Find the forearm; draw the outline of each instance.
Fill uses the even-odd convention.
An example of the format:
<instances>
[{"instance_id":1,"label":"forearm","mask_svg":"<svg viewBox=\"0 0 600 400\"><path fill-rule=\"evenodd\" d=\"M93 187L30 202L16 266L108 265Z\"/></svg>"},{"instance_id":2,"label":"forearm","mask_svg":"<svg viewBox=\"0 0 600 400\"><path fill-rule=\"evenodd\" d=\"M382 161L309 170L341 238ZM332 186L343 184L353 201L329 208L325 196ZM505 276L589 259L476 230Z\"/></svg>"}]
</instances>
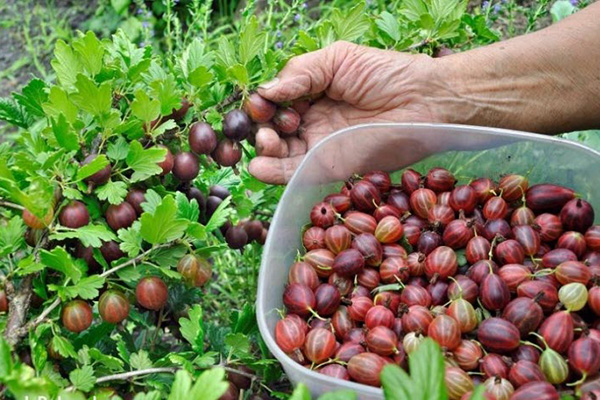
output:
<instances>
[{"instance_id":1,"label":"forearm","mask_svg":"<svg viewBox=\"0 0 600 400\"><path fill-rule=\"evenodd\" d=\"M448 122L501 127L545 133L557 133L600 126L600 22L600 3L596 3L556 25L535 33L485 47L435 60L440 98L433 100L439 103L442 110L442 119Z\"/></svg>"}]
</instances>

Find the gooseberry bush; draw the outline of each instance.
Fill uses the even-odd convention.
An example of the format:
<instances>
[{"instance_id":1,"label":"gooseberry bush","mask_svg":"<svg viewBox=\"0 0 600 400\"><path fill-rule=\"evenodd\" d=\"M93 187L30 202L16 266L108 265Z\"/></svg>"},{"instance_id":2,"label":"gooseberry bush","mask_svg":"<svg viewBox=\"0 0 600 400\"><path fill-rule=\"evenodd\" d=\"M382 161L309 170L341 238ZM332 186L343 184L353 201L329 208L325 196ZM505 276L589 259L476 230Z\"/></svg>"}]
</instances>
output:
<instances>
[{"instance_id":1,"label":"gooseberry bush","mask_svg":"<svg viewBox=\"0 0 600 400\"><path fill-rule=\"evenodd\" d=\"M165 0L157 12L163 39L152 41L147 33L136 38L126 27L102 38L91 32L80 32L72 42L57 41L51 65L54 75L45 80L35 78L10 98L0 99L0 118L16 128L16 133L0 145L0 329L0 389L5 399L41 396L63 398L184 399L286 398L290 389L259 335L253 310L258 266L269 222L283 188L263 185L247 172L247 162L255 156L254 135L258 124L271 124L282 137L294 137L310 98L291 104L272 104L253 92L259 83L270 80L292 56L321 48L341 39L381 48L439 55L442 47L462 49L499 40L500 34L488 26L490 11L476 8L468 13L465 1L368 2L337 1L312 7L300 2L267 1L264 7L250 1L232 20L212 15L212 2ZM443 357L437 345L428 339L408 359L412 376L393 366L384 368L381 380L387 397L398 398L395 389L402 386L402 393L421 393L421 398L445 398ZM132 2L110 2L118 13L140 15ZM344 247L335 237L320 238L319 233L305 242L306 249L316 240ZM395 242L389 226L377 234L377 240ZM307 390L301 384L292 397L307 399ZM429 246L434 250L442 239L431 234ZM387 281L395 282L394 265L389 264ZM447 223L442 212L434 216L440 227ZM369 246L368 239L354 241L354 246ZM324 301L319 311L335 311ZM538 9L525 11L539 17L543 12ZM419 205L430 201L424 192ZM367 324L378 324L375 314ZM342 393L340 398L352 398L352 393ZM436 371L424 373L432 364ZM489 212L503 212L490 206Z\"/></svg>"}]
</instances>

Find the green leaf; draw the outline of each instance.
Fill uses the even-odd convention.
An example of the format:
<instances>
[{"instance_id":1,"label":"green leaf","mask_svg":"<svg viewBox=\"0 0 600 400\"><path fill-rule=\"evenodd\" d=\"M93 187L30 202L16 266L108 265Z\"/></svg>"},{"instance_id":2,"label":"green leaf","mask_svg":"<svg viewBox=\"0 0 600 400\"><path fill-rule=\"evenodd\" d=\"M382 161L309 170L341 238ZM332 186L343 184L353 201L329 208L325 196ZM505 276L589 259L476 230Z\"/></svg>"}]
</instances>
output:
<instances>
[{"instance_id":1,"label":"green leaf","mask_svg":"<svg viewBox=\"0 0 600 400\"><path fill-rule=\"evenodd\" d=\"M381 376L381 380L385 398L389 400L406 400L404 399L426 400L422 397L417 397L417 393L413 392L414 388L411 379L403 369L395 365L386 365L382 371Z\"/></svg>"},{"instance_id":2,"label":"green leaf","mask_svg":"<svg viewBox=\"0 0 600 400\"><path fill-rule=\"evenodd\" d=\"M222 368L214 368L203 372L195 383L190 392L188 398L192 399L213 400L217 400L227 391L229 384L225 379L225 370Z\"/></svg>"},{"instance_id":3,"label":"green leaf","mask_svg":"<svg viewBox=\"0 0 600 400\"><path fill-rule=\"evenodd\" d=\"M320 396L318 400L356 400L357 398L357 393L351 390L338 390L340 391L330 392Z\"/></svg>"},{"instance_id":4,"label":"green leaf","mask_svg":"<svg viewBox=\"0 0 600 400\"><path fill-rule=\"evenodd\" d=\"M117 161L125 160L129 151L129 146L127 140L123 136L119 136L114 143L109 143L107 147L106 156L111 159Z\"/></svg>"},{"instance_id":5,"label":"green leaf","mask_svg":"<svg viewBox=\"0 0 600 400\"><path fill-rule=\"evenodd\" d=\"M577 8L571 4L571 2L567 0L559 0L554 3L551 8L550 11L551 16L554 23L558 22L567 17L571 15L577 11Z\"/></svg>"},{"instance_id":6,"label":"green leaf","mask_svg":"<svg viewBox=\"0 0 600 400\"><path fill-rule=\"evenodd\" d=\"M459 7L460 0L431 0L429 11L433 19L438 23L443 21L448 18L453 11Z\"/></svg>"},{"instance_id":7,"label":"green leaf","mask_svg":"<svg viewBox=\"0 0 600 400\"><path fill-rule=\"evenodd\" d=\"M73 346L70 341L65 338L57 335L52 338L52 343L53 349L59 353L62 356L66 358L77 358L77 354Z\"/></svg>"},{"instance_id":8,"label":"green leaf","mask_svg":"<svg viewBox=\"0 0 600 400\"><path fill-rule=\"evenodd\" d=\"M298 34L297 45L301 46L306 52L310 52L318 50L319 48L318 44L315 39L310 36L304 31L300 31Z\"/></svg>"},{"instance_id":9,"label":"green leaf","mask_svg":"<svg viewBox=\"0 0 600 400\"><path fill-rule=\"evenodd\" d=\"M120 249L124 252L130 257L134 257L138 255L142 248L142 238L140 234L140 222L136 221L132 226L126 229L120 229L118 232L118 236L121 241L120 245Z\"/></svg>"},{"instance_id":10,"label":"green leaf","mask_svg":"<svg viewBox=\"0 0 600 400\"><path fill-rule=\"evenodd\" d=\"M486 399L485 394L485 386L483 385L477 385L474 390L469 400L484 400ZM560 399L563 400L565 399Z\"/></svg>"},{"instance_id":11,"label":"green leaf","mask_svg":"<svg viewBox=\"0 0 600 400\"><path fill-rule=\"evenodd\" d=\"M215 211L206 225L206 231L211 232L217 229L223 225L228 219L232 212L230 207L228 207L231 202L231 196L221 202Z\"/></svg>"},{"instance_id":12,"label":"green leaf","mask_svg":"<svg viewBox=\"0 0 600 400\"><path fill-rule=\"evenodd\" d=\"M61 247L55 247L52 251L42 250L40 252L40 259L42 263L51 268L62 273L76 283L81 279L82 271L76 267L70 255Z\"/></svg>"},{"instance_id":13,"label":"green leaf","mask_svg":"<svg viewBox=\"0 0 600 400\"><path fill-rule=\"evenodd\" d=\"M152 176L160 174L162 170L158 163L164 161L166 154L166 149L155 147L147 149L144 149L138 141L134 141L130 143L129 152L126 159L127 165L135 171L130 178L131 182L135 182L147 179Z\"/></svg>"},{"instance_id":14,"label":"green leaf","mask_svg":"<svg viewBox=\"0 0 600 400\"><path fill-rule=\"evenodd\" d=\"M161 105L159 101L155 99L150 99L149 95L145 91L140 89L135 94L135 99L131 104L131 108L132 114L141 120L145 122L149 122L159 117L161 110Z\"/></svg>"},{"instance_id":15,"label":"green leaf","mask_svg":"<svg viewBox=\"0 0 600 400\"><path fill-rule=\"evenodd\" d=\"M398 41L401 39L400 34L400 26L398 21L393 15L386 11L385 11L380 14L379 18L375 22L379 29L387 34L391 38L396 41Z\"/></svg>"},{"instance_id":16,"label":"green leaf","mask_svg":"<svg viewBox=\"0 0 600 400\"><path fill-rule=\"evenodd\" d=\"M311 400L311 396L310 392L306 386L302 383L300 383L295 389L291 396L288 400Z\"/></svg>"},{"instance_id":17,"label":"green leaf","mask_svg":"<svg viewBox=\"0 0 600 400\"><path fill-rule=\"evenodd\" d=\"M82 393L73 389L62 389L58 394L57 398L61 400L86 400L86 396ZM95 400L102 400L102 399L98 397L99 398Z\"/></svg>"},{"instance_id":18,"label":"green leaf","mask_svg":"<svg viewBox=\"0 0 600 400\"><path fill-rule=\"evenodd\" d=\"M13 97L29 114L41 117L45 116L42 105L48 100L48 95L45 90L47 87L43 80L35 78L30 81L22 90L22 94L13 93Z\"/></svg>"},{"instance_id":19,"label":"green leaf","mask_svg":"<svg viewBox=\"0 0 600 400\"><path fill-rule=\"evenodd\" d=\"M112 94L110 85L107 81L98 87L91 79L81 74L78 74L75 85L78 91L71 96L73 103L83 110L97 117L107 114L111 110Z\"/></svg>"},{"instance_id":20,"label":"green leaf","mask_svg":"<svg viewBox=\"0 0 600 400\"><path fill-rule=\"evenodd\" d=\"M344 14L338 8L334 9L331 19L332 26L338 40L342 40L353 41L361 37L370 27L370 21L365 11L365 4L361 2Z\"/></svg>"},{"instance_id":21,"label":"green leaf","mask_svg":"<svg viewBox=\"0 0 600 400\"><path fill-rule=\"evenodd\" d=\"M92 247L97 248L101 247L102 242L114 240L116 239L116 235L104 225L90 225L92 224L75 229L61 227L60 230L50 235L50 239L58 240L71 239L75 238L80 240L85 247Z\"/></svg>"},{"instance_id":22,"label":"green leaf","mask_svg":"<svg viewBox=\"0 0 600 400\"><path fill-rule=\"evenodd\" d=\"M33 123L33 119L25 109L10 98L0 98L0 120L6 121L7 123L26 129Z\"/></svg>"},{"instance_id":23,"label":"green leaf","mask_svg":"<svg viewBox=\"0 0 600 400\"><path fill-rule=\"evenodd\" d=\"M249 338L245 335L241 333L235 333L229 334L225 337L225 344L229 346L231 351L236 357L240 358L244 358L250 355L250 343Z\"/></svg>"},{"instance_id":24,"label":"green leaf","mask_svg":"<svg viewBox=\"0 0 600 400\"><path fill-rule=\"evenodd\" d=\"M110 1L111 5L117 14L121 14L125 11L126 11L128 6L131 4L131 0L112 0Z\"/></svg>"},{"instance_id":25,"label":"green leaf","mask_svg":"<svg viewBox=\"0 0 600 400\"><path fill-rule=\"evenodd\" d=\"M240 86L244 87L248 85L249 81L249 77L248 72L245 66L241 64L237 64L227 69L227 74Z\"/></svg>"},{"instance_id":26,"label":"green leaf","mask_svg":"<svg viewBox=\"0 0 600 400\"><path fill-rule=\"evenodd\" d=\"M197 202L194 198L190 201L182 192L176 192L177 214L177 218L184 218L192 222L198 221L199 216L199 207Z\"/></svg>"},{"instance_id":27,"label":"green leaf","mask_svg":"<svg viewBox=\"0 0 600 400\"><path fill-rule=\"evenodd\" d=\"M73 124L77 118L78 109L69 98L66 92L61 88L57 86L52 86L50 90L47 102L42 105L44 112L50 116L58 118L62 114L70 124Z\"/></svg>"},{"instance_id":28,"label":"green leaf","mask_svg":"<svg viewBox=\"0 0 600 400\"><path fill-rule=\"evenodd\" d=\"M190 374L186 371L180 369L175 375L175 377L168 400L178 400L182 399L189 398L189 394L191 387L192 382Z\"/></svg>"},{"instance_id":29,"label":"green leaf","mask_svg":"<svg viewBox=\"0 0 600 400\"><path fill-rule=\"evenodd\" d=\"M21 217L15 216L4 224L0 230L0 257L16 252L23 246L24 240L24 236L26 228Z\"/></svg>"},{"instance_id":30,"label":"green leaf","mask_svg":"<svg viewBox=\"0 0 600 400\"><path fill-rule=\"evenodd\" d=\"M147 369L153 367L153 364L149 357L148 352L144 350L141 350L136 353L131 354L130 359L130 364L132 368L139 370Z\"/></svg>"},{"instance_id":31,"label":"green leaf","mask_svg":"<svg viewBox=\"0 0 600 400\"><path fill-rule=\"evenodd\" d=\"M146 212L141 215L141 227L140 232L143 239L152 244L158 244L170 242L182 237L188 225L188 221L180 218L176 218L177 210L175 201L171 195L164 197L161 203L152 214Z\"/></svg>"},{"instance_id":32,"label":"green leaf","mask_svg":"<svg viewBox=\"0 0 600 400\"><path fill-rule=\"evenodd\" d=\"M82 180L94 174L109 165L109 161L104 154L98 155L89 163L80 167L77 173L77 180Z\"/></svg>"},{"instance_id":33,"label":"green leaf","mask_svg":"<svg viewBox=\"0 0 600 400\"><path fill-rule=\"evenodd\" d=\"M84 299L95 299L99 294L99 289L105 284L105 278L98 275L92 275L82 279L75 285L64 287L59 287L58 290L59 295L63 300L72 299L78 297ZM52 288L52 285L48 286Z\"/></svg>"},{"instance_id":34,"label":"green leaf","mask_svg":"<svg viewBox=\"0 0 600 400\"><path fill-rule=\"evenodd\" d=\"M59 145L63 148L68 151L72 151L80 149L79 139L76 132L72 128L63 114L59 114L58 119L51 118L51 122L52 130L57 141Z\"/></svg>"},{"instance_id":35,"label":"green leaf","mask_svg":"<svg viewBox=\"0 0 600 400\"><path fill-rule=\"evenodd\" d=\"M252 16L248 21L239 37L239 59L242 64L247 65L253 58L259 54L264 45L265 36L263 32L259 32L259 25L255 16Z\"/></svg>"},{"instance_id":36,"label":"green leaf","mask_svg":"<svg viewBox=\"0 0 600 400\"><path fill-rule=\"evenodd\" d=\"M427 3L423 0L406 0L401 4L403 5L402 14L410 20L413 21L418 21L421 17L421 15L428 13Z\"/></svg>"},{"instance_id":37,"label":"green leaf","mask_svg":"<svg viewBox=\"0 0 600 400\"><path fill-rule=\"evenodd\" d=\"M201 306L196 303L189 311L188 318L180 318L179 321L181 334L192 346L195 350L201 354L203 352L204 342L203 313Z\"/></svg>"},{"instance_id":38,"label":"green leaf","mask_svg":"<svg viewBox=\"0 0 600 400\"><path fill-rule=\"evenodd\" d=\"M51 64L56 73L59 82L65 87L70 88L74 86L78 74L83 71L83 65L72 49L60 38L56 43L54 53L55 58L51 62Z\"/></svg>"},{"instance_id":39,"label":"green leaf","mask_svg":"<svg viewBox=\"0 0 600 400\"><path fill-rule=\"evenodd\" d=\"M33 255L24 258L19 261L18 265L18 269L16 270L16 274L20 276L24 276L30 274L44 270L46 267L41 263L35 262Z\"/></svg>"},{"instance_id":40,"label":"green leaf","mask_svg":"<svg viewBox=\"0 0 600 400\"><path fill-rule=\"evenodd\" d=\"M409 356L409 368L414 389L413 395L418 396L423 399L436 400L444 400L448 398L446 388L444 381L445 369L444 359L440 348L438 344L430 338L426 338L419 346L416 351Z\"/></svg>"},{"instance_id":41,"label":"green leaf","mask_svg":"<svg viewBox=\"0 0 600 400\"><path fill-rule=\"evenodd\" d=\"M167 131L178 127L176 123L173 119L168 119L157 127L152 130L151 133L152 137L156 137L163 134Z\"/></svg>"},{"instance_id":42,"label":"green leaf","mask_svg":"<svg viewBox=\"0 0 600 400\"><path fill-rule=\"evenodd\" d=\"M197 88L201 88L205 86L212 81L214 77L212 73L207 67L203 66L199 66L189 73L187 78L190 84Z\"/></svg>"},{"instance_id":43,"label":"green leaf","mask_svg":"<svg viewBox=\"0 0 600 400\"><path fill-rule=\"evenodd\" d=\"M8 343L4 338L3 335L0 339L0 377L6 377L12 374L13 369L14 365L12 357L11 349Z\"/></svg>"},{"instance_id":44,"label":"green leaf","mask_svg":"<svg viewBox=\"0 0 600 400\"><path fill-rule=\"evenodd\" d=\"M100 363L107 368L112 371L122 371L124 364L122 360L116 357L105 354L99 350L95 348L89 348L89 356L94 360Z\"/></svg>"},{"instance_id":45,"label":"green leaf","mask_svg":"<svg viewBox=\"0 0 600 400\"><path fill-rule=\"evenodd\" d=\"M94 375L94 371L92 367L87 365L77 369L73 370L69 375L70 382L78 389L87 392L91 390L94 386L96 379Z\"/></svg>"},{"instance_id":46,"label":"green leaf","mask_svg":"<svg viewBox=\"0 0 600 400\"><path fill-rule=\"evenodd\" d=\"M73 48L77 54L85 70L93 77L101 71L104 52L104 45L100 42L92 31L88 31L84 36L78 38L73 41Z\"/></svg>"},{"instance_id":47,"label":"green leaf","mask_svg":"<svg viewBox=\"0 0 600 400\"><path fill-rule=\"evenodd\" d=\"M236 57L236 53L233 44L229 41L225 35L222 35L219 40L215 54L217 63L226 69L234 65L238 62Z\"/></svg>"},{"instance_id":48,"label":"green leaf","mask_svg":"<svg viewBox=\"0 0 600 400\"><path fill-rule=\"evenodd\" d=\"M165 79L156 80L151 83L152 93L155 98L157 98L160 104L161 115L168 115L175 109L179 108L181 105L182 94L175 81L172 75L168 75Z\"/></svg>"},{"instance_id":49,"label":"green leaf","mask_svg":"<svg viewBox=\"0 0 600 400\"><path fill-rule=\"evenodd\" d=\"M95 192L99 200L106 201L107 199L110 204L117 205L121 204L127 195L128 191L127 190L128 188L126 183L121 181L109 181L104 185L100 186L95 189Z\"/></svg>"}]
</instances>

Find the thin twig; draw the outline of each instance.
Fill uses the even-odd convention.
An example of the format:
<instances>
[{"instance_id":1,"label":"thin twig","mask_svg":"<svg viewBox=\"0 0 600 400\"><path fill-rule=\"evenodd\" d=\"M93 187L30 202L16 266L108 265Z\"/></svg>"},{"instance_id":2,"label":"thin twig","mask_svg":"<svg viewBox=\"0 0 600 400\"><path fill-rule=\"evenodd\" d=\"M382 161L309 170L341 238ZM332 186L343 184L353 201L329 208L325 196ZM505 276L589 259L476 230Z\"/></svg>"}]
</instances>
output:
<instances>
[{"instance_id":1,"label":"thin twig","mask_svg":"<svg viewBox=\"0 0 600 400\"><path fill-rule=\"evenodd\" d=\"M46 309L44 309L40 315L34 319L30 321L24 326L18 329L16 334L19 338L24 336L29 330L34 329L41 323L42 323L49 314L61 304L61 300L58 296ZM101 277L105 277L121 269L136 263L140 261L153 251L173 245L171 244L164 244L162 245L156 246L148 250L134 258L116 266L100 275Z\"/></svg>"},{"instance_id":2,"label":"thin twig","mask_svg":"<svg viewBox=\"0 0 600 400\"><path fill-rule=\"evenodd\" d=\"M5 201L0 201L0 206L3 207L11 208L22 211L26 209L23 206L13 203Z\"/></svg>"},{"instance_id":3,"label":"thin twig","mask_svg":"<svg viewBox=\"0 0 600 400\"><path fill-rule=\"evenodd\" d=\"M180 368L174 367L158 367L156 368L152 368L141 370L133 371L101 377L96 380L96 383L100 383L112 381L117 380L127 380L134 377L158 373L173 373L177 372Z\"/></svg>"}]
</instances>

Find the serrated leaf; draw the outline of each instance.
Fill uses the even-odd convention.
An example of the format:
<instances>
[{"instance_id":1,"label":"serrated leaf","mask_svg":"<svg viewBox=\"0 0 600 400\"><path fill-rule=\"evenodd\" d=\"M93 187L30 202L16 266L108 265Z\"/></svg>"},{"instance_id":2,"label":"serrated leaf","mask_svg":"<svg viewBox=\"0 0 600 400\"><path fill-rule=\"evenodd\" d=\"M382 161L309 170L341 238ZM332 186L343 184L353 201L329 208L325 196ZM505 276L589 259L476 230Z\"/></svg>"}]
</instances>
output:
<instances>
[{"instance_id":1,"label":"serrated leaf","mask_svg":"<svg viewBox=\"0 0 600 400\"><path fill-rule=\"evenodd\" d=\"M66 92L61 88L57 86L52 86L50 90L47 102L42 105L44 112L50 116L58 118L57 117L62 114L71 125L76 122L78 109L69 98Z\"/></svg>"},{"instance_id":2,"label":"serrated leaf","mask_svg":"<svg viewBox=\"0 0 600 400\"><path fill-rule=\"evenodd\" d=\"M199 66L190 72L187 78L189 83L193 85L194 87L198 88L202 88L213 80L213 75L211 71L207 67L203 66Z\"/></svg>"},{"instance_id":3,"label":"serrated leaf","mask_svg":"<svg viewBox=\"0 0 600 400\"><path fill-rule=\"evenodd\" d=\"M211 232L217 229L223 225L228 219L232 212L230 208L228 207L231 202L231 196L222 201L217 208L206 225L206 231Z\"/></svg>"},{"instance_id":4,"label":"serrated leaf","mask_svg":"<svg viewBox=\"0 0 600 400\"><path fill-rule=\"evenodd\" d=\"M170 119L168 119L157 127L151 131L151 133L152 137L156 137L161 135L165 133L166 131L177 128L177 124L174 120Z\"/></svg>"},{"instance_id":5,"label":"serrated leaf","mask_svg":"<svg viewBox=\"0 0 600 400\"><path fill-rule=\"evenodd\" d=\"M116 239L116 235L104 225L90 225L92 224L75 229L61 227L60 230L50 235L50 239L60 240L76 238L80 240L85 247L92 247L97 248L101 247L102 242L110 241Z\"/></svg>"},{"instance_id":6,"label":"serrated leaf","mask_svg":"<svg viewBox=\"0 0 600 400\"><path fill-rule=\"evenodd\" d=\"M144 350L141 350L136 353L131 354L130 359L130 364L132 368L139 370L147 369L153 367L153 364L149 357L148 352Z\"/></svg>"},{"instance_id":7,"label":"serrated leaf","mask_svg":"<svg viewBox=\"0 0 600 400\"><path fill-rule=\"evenodd\" d=\"M110 163L104 154L100 154L95 157L92 161L87 164L80 167L77 173L77 180L82 180L92 175L106 167Z\"/></svg>"},{"instance_id":8,"label":"serrated leaf","mask_svg":"<svg viewBox=\"0 0 600 400\"><path fill-rule=\"evenodd\" d=\"M16 103L13 99L7 98L0 98L0 120L5 121L10 124L26 129L33 123L33 119L25 109L25 108Z\"/></svg>"},{"instance_id":9,"label":"serrated leaf","mask_svg":"<svg viewBox=\"0 0 600 400\"><path fill-rule=\"evenodd\" d=\"M249 355L250 348L250 344L249 340L247 336L241 333L234 333L228 334L225 338L225 344L229 346L232 353L239 358L243 358Z\"/></svg>"},{"instance_id":10,"label":"serrated leaf","mask_svg":"<svg viewBox=\"0 0 600 400\"><path fill-rule=\"evenodd\" d=\"M42 250L40 252L40 261L49 267L62 273L76 283L81 279L82 271L76 267L70 255L61 247L55 247L52 251Z\"/></svg>"},{"instance_id":11,"label":"serrated leaf","mask_svg":"<svg viewBox=\"0 0 600 400\"><path fill-rule=\"evenodd\" d=\"M207 236L207 232L206 227L201 224L197 222L191 222L186 230L186 233L195 238L199 240L205 240Z\"/></svg>"},{"instance_id":12,"label":"serrated leaf","mask_svg":"<svg viewBox=\"0 0 600 400\"><path fill-rule=\"evenodd\" d=\"M86 71L93 77L101 71L104 52L104 45L100 42L92 31L88 31L84 36L78 38L73 41L73 48L79 57L79 59Z\"/></svg>"},{"instance_id":13,"label":"serrated leaf","mask_svg":"<svg viewBox=\"0 0 600 400\"><path fill-rule=\"evenodd\" d=\"M391 38L396 41L398 41L401 39L400 34L400 26L398 21L393 15L386 11L385 11L380 14L378 19L375 22L379 29L387 34Z\"/></svg>"},{"instance_id":14,"label":"serrated leaf","mask_svg":"<svg viewBox=\"0 0 600 400\"><path fill-rule=\"evenodd\" d=\"M76 284L71 286L59 288L58 292L60 297L64 299L72 299L78 297L84 299L93 299L97 298L99 294L99 290L104 284L105 278L101 277L98 275L93 275L88 277L83 278Z\"/></svg>"},{"instance_id":15,"label":"serrated leaf","mask_svg":"<svg viewBox=\"0 0 600 400\"><path fill-rule=\"evenodd\" d=\"M181 370L175 374L175 377L168 400L178 400L188 398L192 383L192 380L190 375L187 371Z\"/></svg>"},{"instance_id":16,"label":"serrated leaf","mask_svg":"<svg viewBox=\"0 0 600 400\"><path fill-rule=\"evenodd\" d=\"M62 356L66 358L77 358L77 354L72 344L66 338L57 335L52 338L52 343L53 349L59 353Z\"/></svg>"},{"instance_id":17,"label":"serrated leaf","mask_svg":"<svg viewBox=\"0 0 600 400\"><path fill-rule=\"evenodd\" d=\"M44 264L36 262L32 254L27 257L20 260L18 264L18 268L15 273L20 276L24 276L30 274L41 271L45 268Z\"/></svg>"},{"instance_id":18,"label":"serrated leaf","mask_svg":"<svg viewBox=\"0 0 600 400\"><path fill-rule=\"evenodd\" d=\"M72 88L75 84L77 75L83 71L83 66L79 59L70 46L69 46L60 38L56 43L54 53L54 58L51 62L51 64L56 73L58 79L64 87Z\"/></svg>"},{"instance_id":19,"label":"serrated leaf","mask_svg":"<svg viewBox=\"0 0 600 400\"><path fill-rule=\"evenodd\" d=\"M57 119L52 118L51 123L52 131L59 145L66 150L71 151L77 150L80 148L79 139L76 132L72 128L63 114L59 114Z\"/></svg>"},{"instance_id":20,"label":"serrated leaf","mask_svg":"<svg viewBox=\"0 0 600 400\"><path fill-rule=\"evenodd\" d=\"M149 122L159 117L161 109L161 103L156 99L150 99L149 95L145 91L140 89L135 94L135 98L131 105L131 110L133 115L141 120L145 122Z\"/></svg>"},{"instance_id":21,"label":"serrated leaf","mask_svg":"<svg viewBox=\"0 0 600 400\"><path fill-rule=\"evenodd\" d=\"M201 306L196 304L189 311L188 318L180 318L179 321L181 334L192 346L195 350L201 354L203 353L204 340L203 317L203 312Z\"/></svg>"},{"instance_id":22,"label":"serrated leaf","mask_svg":"<svg viewBox=\"0 0 600 400\"><path fill-rule=\"evenodd\" d=\"M108 145L106 155L109 158L113 160L118 161L126 159L127 155L129 151L129 146L126 140L123 136L119 136L115 142Z\"/></svg>"},{"instance_id":23,"label":"serrated leaf","mask_svg":"<svg viewBox=\"0 0 600 400\"><path fill-rule=\"evenodd\" d=\"M69 375L70 382L78 389L87 392L91 390L94 386L96 379L94 375L94 371L92 367L87 365L77 369L73 370Z\"/></svg>"},{"instance_id":24,"label":"serrated leaf","mask_svg":"<svg viewBox=\"0 0 600 400\"><path fill-rule=\"evenodd\" d=\"M171 195L164 197L161 203L152 214L146 212L141 215L141 226L140 233L143 239L152 244L158 244L170 242L182 237L188 225L188 221L180 218L176 218L177 210L175 201Z\"/></svg>"},{"instance_id":25,"label":"serrated leaf","mask_svg":"<svg viewBox=\"0 0 600 400\"><path fill-rule=\"evenodd\" d=\"M79 73L76 80L75 85L78 91L71 96L73 103L83 110L97 117L110 112L112 100L112 92L110 84L107 82L102 83L99 87L89 78Z\"/></svg>"},{"instance_id":26,"label":"serrated leaf","mask_svg":"<svg viewBox=\"0 0 600 400\"><path fill-rule=\"evenodd\" d=\"M141 226L139 221L136 221L132 226L126 229L120 229L118 232L118 236L121 241L120 245L120 249L128 255L128 256L133 258L139 254L142 248L142 238L140 234L140 228Z\"/></svg>"},{"instance_id":27,"label":"serrated leaf","mask_svg":"<svg viewBox=\"0 0 600 400\"><path fill-rule=\"evenodd\" d=\"M131 182L135 182L147 179L151 176L160 174L162 170L158 163L164 161L166 154L166 149L155 147L147 149L144 149L138 141L134 141L130 143L129 152L126 159L127 164L134 172L130 178Z\"/></svg>"},{"instance_id":28,"label":"serrated leaf","mask_svg":"<svg viewBox=\"0 0 600 400\"><path fill-rule=\"evenodd\" d=\"M156 80L151 83L152 92L154 96L160 103L160 111L162 115L168 115L175 109L179 108L181 105L182 94L175 81L172 75L168 75L165 79Z\"/></svg>"},{"instance_id":29,"label":"serrated leaf","mask_svg":"<svg viewBox=\"0 0 600 400\"><path fill-rule=\"evenodd\" d=\"M15 216L4 224L0 230L0 257L18 251L23 245L26 228L21 217Z\"/></svg>"},{"instance_id":30,"label":"serrated leaf","mask_svg":"<svg viewBox=\"0 0 600 400\"><path fill-rule=\"evenodd\" d=\"M177 214L177 218L184 218L190 221L197 221L199 217L199 207L197 202L194 198L190 201L182 192L176 192Z\"/></svg>"},{"instance_id":31,"label":"serrated leaf","mask_svg":"<svg viewBox=\"0 0 600 400\"><path fill-rule=\"evenodd\" d=\"M239 59L242 64L247 65L253 58L259 54L264 45L265 36L264 33L259 31L259 25L255 16L252 16L248 21L243 30L239 36Z\"/></svg>"},{"instance_id":32,"label":"serrated leaf","mask_svg":"<svg viewBox=\"0 0 600 400\"><path fill-rule=\"evenodd\" d=\"M229 384L225 379L225 369L217 367L203 372L193 386L189 394L189 398L193 399L212 400L217 400L227 391Z\"/></svg>"},{"instance_id":33,"label":"serrated leaf","mask_svg":"<svg viewBox=\"0 0 600 400\"><path fill-rule=\"evenodd\" d=\"M103 353L99 350L95 348L89 348L89 356L96 361L97 361L103 365L107 368L112 371L122 371L124 363L121 359Z\"/></svg>"},{"instance_id":34,"label":"serrated leaf","mask_svg":"<svg viewBox=\"0 0 600 400\"><path fill-rule=\"evenodd\" d=\"M370 21L365 11L365 4L361 2L345 13L341 13L340 9L334 9L331 19L332 26L338 40L342 40L353 41L361 37L370 27Z\"/></svg>"},{"instance_id":35,"label":"serrated leaf","mask_svg":"<svg viewBox=\"0 0 600 400\"><path fill-rule=\"evenodd\" d=\"M245 66L241 64L237 64L227 69L227 73L239 86L246 87L249 83L249 77L248 72Z\"/></svg>"},{"instance_id":36,"label":"serrated leaf","mask_svg":"<svg viewBox=\"0 0 600 400\"><path fill-rule=\"evenodd\" d=\"M126 183L121 181L109 181L104 185L100 186L95 189L95 192L99 200L108 201L110 204L117 205L122 203L127 195L127 190L128 188Z\"/></svg>"},{"instance_id":37,"label":"serrated leaf","mask_svg":"<svg viewBox=\"0 0 600 400\"><path fill-rule=\"evenodd\" d=\"M16 101L18 103L25 108L29 114L41 117L45 116L42 106L48 99L48 95L45 90L47 87L44 81L36 78L30 81L22 90L22 94L13 93L13 97Z\"/></svg>"}]
</instances>

